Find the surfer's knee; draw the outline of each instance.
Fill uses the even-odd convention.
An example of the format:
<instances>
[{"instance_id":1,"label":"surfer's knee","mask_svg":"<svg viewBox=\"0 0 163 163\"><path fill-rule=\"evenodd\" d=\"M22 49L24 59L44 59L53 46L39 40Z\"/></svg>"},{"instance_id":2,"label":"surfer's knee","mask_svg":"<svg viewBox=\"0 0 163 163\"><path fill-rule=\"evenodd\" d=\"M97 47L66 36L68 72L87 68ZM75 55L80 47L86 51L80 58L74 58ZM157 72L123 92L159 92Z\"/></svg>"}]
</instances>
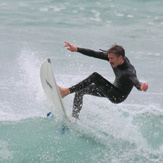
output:
<instances>
[{"instance_id":1,"label":"surfer's knee","mask_svg":"<svg viewBox=\"0 0 163 163\"><path fill-rule=\"evenodd\" d=\"M97 76L101 76L99 73L95 72L94 73L93 71L92 76L97 77Z\"/></svg>"},{"instance_id":2,"label":"surfer's knee","mask_svg":"<svg viewBox=\"0 0 163 163\"><path fill-rule=\"evenodd\" d=\"M91 77L93 78L93 82L94 81L101 79L102 77L99 73L95 72L93 73L92 73Z\"/></svg>"}]
</instances>

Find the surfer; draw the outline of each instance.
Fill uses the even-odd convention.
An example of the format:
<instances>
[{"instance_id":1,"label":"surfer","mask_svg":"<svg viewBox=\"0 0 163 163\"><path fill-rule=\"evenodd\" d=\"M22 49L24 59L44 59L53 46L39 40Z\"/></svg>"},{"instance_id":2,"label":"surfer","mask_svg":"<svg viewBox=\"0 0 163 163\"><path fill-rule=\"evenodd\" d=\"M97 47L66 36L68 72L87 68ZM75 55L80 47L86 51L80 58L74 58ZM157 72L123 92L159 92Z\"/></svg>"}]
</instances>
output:
<instances>
[{"instance_id":1,"label":"surfer","mask_svg":"<svg viewBox=\"0 0 163 163\"><path fill-rule=\"evenodd\" d=\"M93 73L88 77L82 81L75 85L69 88L63 88L59 87L59 88L62 98L68 95L68 94L75 93L75 95L73 103L73 108L72 115L73 117L78 118L83 102L83 96L86 94L92 95L100 97L104 97L108 98L111 102L117 104L122 102L127 98L133 87L134 86L139 90L145 91L149 88L147 83L140 83L137 77L136 72L134 66L130 63L129 59L125 56L125 51L123 47L118 45L113 45L109 50L105 51L104 50L98 51L76 47L71 44L67 42L66 41L64 47L67 47L67 51L68 50L72 52L78 52L82 54L90 57L94 57L100 59L105 60L109 62L112 68L115 75L115 80L113 84L111 83L99 74L96 72Z\"/></svg>"}]
</instances>

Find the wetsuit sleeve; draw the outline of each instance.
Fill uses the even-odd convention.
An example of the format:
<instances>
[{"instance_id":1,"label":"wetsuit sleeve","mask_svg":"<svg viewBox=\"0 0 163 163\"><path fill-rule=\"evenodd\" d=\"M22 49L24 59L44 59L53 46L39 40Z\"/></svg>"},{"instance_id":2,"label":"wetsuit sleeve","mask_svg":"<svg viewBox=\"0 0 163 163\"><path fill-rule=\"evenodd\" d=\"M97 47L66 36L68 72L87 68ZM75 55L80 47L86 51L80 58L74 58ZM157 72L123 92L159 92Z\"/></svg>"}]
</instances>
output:
<instances>
[{"instance_id":1,"label":"wetsuit sleeve","mask_svg":"<svg viewBox=\"0 0 163 163\"><path fill-rule=\"evenodd\" d=\"M79 48L78 46L78 52L84 55L91 57L99 58L100 59L107 60L108 61L109 60L107 54L103 52L98 51L94 51L89 49Z\"/></svg>"},{"instance_id":2,"label":"wetsuit sleeve","mask_svg":"<svg viewBox=\"0 0 163 163\"><path fill-rule=\"evenodd\" d=\"M139 90L142 90L140 88L141 84L138 79L136 75L136 72L134 73L131 75L130 75L129 79L130 79L135 87Z\"/></svg>"}]
</instances>

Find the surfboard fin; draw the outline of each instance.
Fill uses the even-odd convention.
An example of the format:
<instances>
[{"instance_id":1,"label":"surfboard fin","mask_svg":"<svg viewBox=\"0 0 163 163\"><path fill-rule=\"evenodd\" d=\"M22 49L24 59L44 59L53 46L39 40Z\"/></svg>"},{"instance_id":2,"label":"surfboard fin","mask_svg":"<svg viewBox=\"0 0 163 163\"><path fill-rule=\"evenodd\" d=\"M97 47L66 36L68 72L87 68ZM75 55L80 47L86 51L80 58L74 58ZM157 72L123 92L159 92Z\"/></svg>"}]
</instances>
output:
<instances>
[{"instance_id":1,"label":"surfboard fin","mask_svg":"<svg viewBox=\"0 0 163 163\"><path fill-rule=\"evenodd\" d=\"M50 113L47 113L47 116L48 118L53 116L52 112L48 112Z\"/></svg>"}]
</instances>

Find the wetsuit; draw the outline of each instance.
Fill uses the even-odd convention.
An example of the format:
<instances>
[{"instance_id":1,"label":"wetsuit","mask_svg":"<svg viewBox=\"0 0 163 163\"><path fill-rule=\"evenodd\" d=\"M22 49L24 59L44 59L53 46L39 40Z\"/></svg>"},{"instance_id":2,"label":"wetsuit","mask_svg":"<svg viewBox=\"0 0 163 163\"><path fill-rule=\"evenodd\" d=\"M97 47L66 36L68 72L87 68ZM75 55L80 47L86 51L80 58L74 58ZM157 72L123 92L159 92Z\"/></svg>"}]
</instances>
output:
<instances>
[{"instance_id":1,"label":"wetsuit","mask_svg":"<svg viewBox=\"0 0 163 163\"><path fill-rule=\"evenodd\" d=\"M125 100L134 86L138 89L140 90L140 86L141 84L138 80L136 74L135 68L130 64L130 62L126 56L124 59L124 64L120 65L113 69L115 76L115 80L113 84L108 81L99 74L95 72L85 79L79 83L69 88L71 94L75 92L75 96L73 106L73 111L72 116L76 118L78 118L80 110L81 110L83 102L83 95L88 94L101 97L105 97L109 99L111 102L115 103L119 103ZM101 59L108 61L109 61L108 55L106 53L102 52L98 52L88 49L78 48L78 52L82 53L84 55Z\"/></svg>"}]
</instances>

